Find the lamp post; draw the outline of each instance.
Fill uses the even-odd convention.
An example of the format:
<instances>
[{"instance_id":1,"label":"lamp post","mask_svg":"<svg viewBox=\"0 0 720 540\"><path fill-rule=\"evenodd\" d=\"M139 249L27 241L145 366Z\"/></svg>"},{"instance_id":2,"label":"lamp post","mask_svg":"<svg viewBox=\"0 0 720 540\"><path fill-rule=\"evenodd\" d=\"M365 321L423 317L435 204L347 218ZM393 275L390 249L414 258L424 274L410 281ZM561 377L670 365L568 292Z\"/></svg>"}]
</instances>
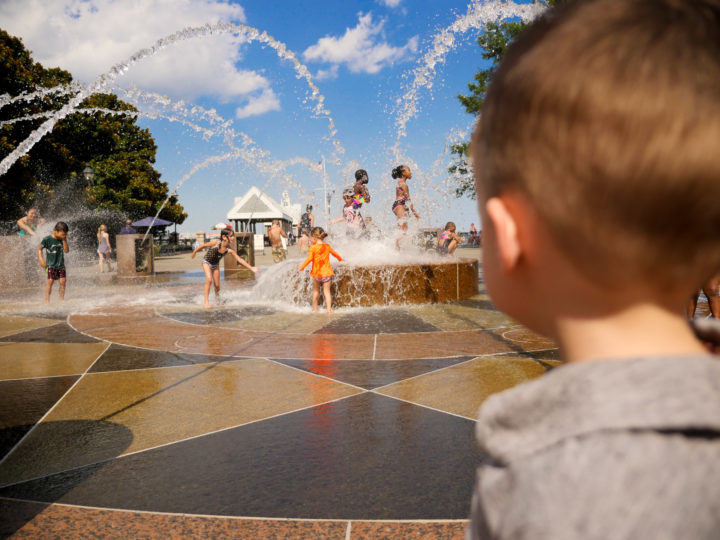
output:
<instances>
[{"instance_id":1,"label":"lamp post","mask_svg":"<svg viewBox=\"0 0 720 540\"><path fill-rule=\"evenodd\" d=\"M86 165L82 172L83 176L87 183L88 187L92 187L95 173L93 169L88 165Z\"/></svg>"}]
</instances>

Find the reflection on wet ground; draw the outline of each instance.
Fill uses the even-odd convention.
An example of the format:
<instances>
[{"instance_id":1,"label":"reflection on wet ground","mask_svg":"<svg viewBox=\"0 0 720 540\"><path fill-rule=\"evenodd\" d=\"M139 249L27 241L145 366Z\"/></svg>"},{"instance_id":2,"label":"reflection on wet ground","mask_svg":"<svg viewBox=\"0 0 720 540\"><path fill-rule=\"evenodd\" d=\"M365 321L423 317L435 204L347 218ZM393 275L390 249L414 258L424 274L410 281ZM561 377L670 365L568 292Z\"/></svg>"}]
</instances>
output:
<instances>
[{"instance_id":1,"label":"reflection on wet ground","mask_svg":"<svg viewBox=\"0 0 720 540\"><path fill-rule=\"evenodd\" d=\"M477 408L489 395L541 374L559 363L555 346L496 311L484 293L458 303L373 309L342 309L331 316L269 306L248 306L234 300L233 292L243 286L222 283L226 302L210 311L199 308L197 282L190 288L183 279L152 287L142 283L85 291L85 296L42 310L32 297L15 296L2 306L0 327L0 536L97 535L136 537L152 531L164 535L327 538L463 538L475 468L481 459L472 436Z\"/></svg>"}]
</instances>

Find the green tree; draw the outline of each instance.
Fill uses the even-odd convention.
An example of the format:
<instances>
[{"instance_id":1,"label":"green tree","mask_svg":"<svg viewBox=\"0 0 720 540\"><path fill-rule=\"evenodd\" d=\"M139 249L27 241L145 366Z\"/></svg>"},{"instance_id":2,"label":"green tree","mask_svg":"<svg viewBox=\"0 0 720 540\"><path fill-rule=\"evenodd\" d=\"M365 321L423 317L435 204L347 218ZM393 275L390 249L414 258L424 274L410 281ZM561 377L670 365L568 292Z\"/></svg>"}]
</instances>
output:
<instances>
[{"instance_id":1,"label":"green tree","mask_svg":"<svg viewBox=\"0 0 720 540\"><path fill-rule=\"evenodd\" d=\"M168 185L160 180L160 173L153 167L157 148L150 131L136 126L135 107L122 101L112 94L95 94L84 100L75 113L63 119L24 156L19 159L0 179L0 214L3 220L16 220L30 204L48 207L61 191L64 198L79 202L91 210L106 210L135 219L156 213L168 195ZM71 83L72 75L58 68L47 69L35 61L20 40L0 30L0 95L16 96ZM35 129L43 122L45 118L15 121L19 118L56 111L70 99L70 93L52 92L29 100L18 100L0 108L0 121L14 120L0 127L0 160L6 156ZM187 216L174 195L160 213L162 218L181 224ZM88 185L81 172L89 164L95 174L92 184ZM104 109L85 112L81 109ZM110 114L104 110L119 111Z\"/></svg>"},{"instance_id":2,"label":"green tree","mask_svg":"<svg viewBox=\"0 0 720 540\"><path fill-rule=\"evenodd\" d=\"M506 21L500 23L488 22L484 30L478 38L478 44L482 51L481 55L483 59L491 62L490 66L477 72L474 77L473 82L468 83L469 95L458 94L458 99L468 114L476 115L481 111L485 95L495 72L509 45L520 35L527 25L518 21ZM465 141L451 146L451 153L454 157L448 172L456 178L457 182L455 193L457 198L467 196L476 199L475 187L468 162L469 141ZM549 0L542 2L550 7L570 0Z\"/></svg>"}]
</instances>

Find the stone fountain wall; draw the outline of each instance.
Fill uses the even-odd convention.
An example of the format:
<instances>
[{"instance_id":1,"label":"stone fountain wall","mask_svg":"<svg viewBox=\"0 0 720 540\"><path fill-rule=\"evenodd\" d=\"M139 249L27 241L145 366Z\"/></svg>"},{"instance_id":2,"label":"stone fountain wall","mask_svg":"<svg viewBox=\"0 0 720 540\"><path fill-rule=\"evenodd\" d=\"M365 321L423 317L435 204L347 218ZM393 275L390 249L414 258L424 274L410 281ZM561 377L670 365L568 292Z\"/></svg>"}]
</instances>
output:
<instances>
[{"instance_id":1,"label":"stone fountain wall","mask_svg":"<svg viewBox=\"0 0 720 540\"><path fill-rule=\"evenodd\" d=\"M400 304L420 304L456 301L468 298L478 293L478 261L473 259L461 259L447 262L411 265L353 266L337 266L332 289L334 306L370 306Z\"/></svg>"}]
</instances>

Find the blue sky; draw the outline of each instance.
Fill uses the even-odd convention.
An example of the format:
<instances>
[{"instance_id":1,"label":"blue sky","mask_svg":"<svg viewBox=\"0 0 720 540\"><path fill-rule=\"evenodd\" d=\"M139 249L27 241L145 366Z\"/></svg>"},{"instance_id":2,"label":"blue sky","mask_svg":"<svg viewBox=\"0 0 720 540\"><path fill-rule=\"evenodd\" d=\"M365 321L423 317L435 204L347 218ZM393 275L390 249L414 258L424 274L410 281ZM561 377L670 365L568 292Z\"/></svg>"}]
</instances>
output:
<instances>
[{"instance_id":1,"label":"blue sky","mask_svg":"<svg viewBox=\"0 0 720 540\"><path fill-rule=\"evenodd\" d=\"M340 215L339 192L351 182L352 171L359 167L368 169L373 200L366 212L389 227L394 221L390 208L395 194L389 170L402 162L413 166L414 177L409 185L424 226L440 226L452 219L462 231L478 219L474 201L452 197L452 183L444 172L450 159L446 146L468 135L473 118L465 113L455 95L467 92L467 84L483 63L476 42L479 30L467 13L482 6L490 18L528 8L528 3L445 0L246 0L4 0L0 4L0 27L22 39L37 61L48 67L61 66L86 85L142 48L150 47L159 39L183 29L222 22L235 23L233 30L179 41L134 64L109 88L147 114L138 123L150 129L158 145L156 166L172 189L182 182L177 194L190 216L177 230L189 233L207 229L224 219L234 200L254 184L278 200L286 188L293 202L322 204L322 176L307 166L325 157L330 190L335 190L330 212ZM290 60L279 58L274 48L249 39L238 24L264 31L292 52L324 99L321 107L312 96L312 88ZM436 39L444 29L445 41L454 40L447 53L439 55L435 70L428 68L427 56L438 47ZM415 114L402 116L414 103L418 109ZM418 83L418 74L425 74L426 82ZM406 136L397 136L404 126Z\"/></svg>"}]
</instances>

